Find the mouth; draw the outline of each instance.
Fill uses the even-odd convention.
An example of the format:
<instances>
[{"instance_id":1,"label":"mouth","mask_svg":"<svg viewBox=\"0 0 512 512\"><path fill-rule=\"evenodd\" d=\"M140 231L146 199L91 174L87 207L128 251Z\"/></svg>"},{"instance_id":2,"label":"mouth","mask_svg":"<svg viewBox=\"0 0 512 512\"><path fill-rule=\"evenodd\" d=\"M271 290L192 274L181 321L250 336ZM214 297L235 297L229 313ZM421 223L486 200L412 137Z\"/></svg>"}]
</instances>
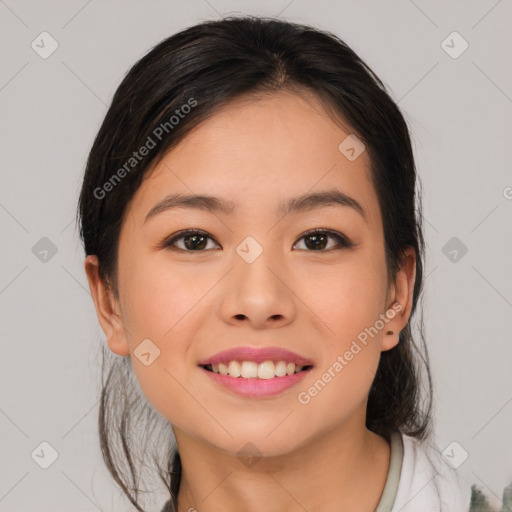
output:
<instances>
[{"instance_id":1,"label":"mouth","mask_svg":"<svg viewBox=\"0 0 512 512\"><path fill-rule=\"evenodd\" d=\"M227 349L199 362L199 366L209 372L223 376L227 376L235 378L269 380L267 379L281 378L308 371L313 367L313 361L281 347L254 347L246 346Z\"/></svg>"},{"instance_id":2,"label":"mouth","mask_svg":"<svg viewBox=\"0 0 512 512\"><path fill-rule=\"evenodd\" d=\"M269 360L261 362L249 361L228 360L218 363L198 365L207 371L225 376L241 379L253 379L266 380L276 378L280 378L308 371L312 369L313 365L308 364L304 365L299 365L292 361L280 360L277 361Z\"/></svg>"},{"instance_id":3,"label":"mouth","mask_svg":"<svg viewBox=\"0 0 512 512\"><path fill-rule=\"evenodd\" d=\"M275 397L297 385L305 379L314 366L313 361L281 347L256 347L247 346L227 349L199 362L198 366L211 381L229 392L245 398L260 399Z\"/></svg>"}]
</instances>

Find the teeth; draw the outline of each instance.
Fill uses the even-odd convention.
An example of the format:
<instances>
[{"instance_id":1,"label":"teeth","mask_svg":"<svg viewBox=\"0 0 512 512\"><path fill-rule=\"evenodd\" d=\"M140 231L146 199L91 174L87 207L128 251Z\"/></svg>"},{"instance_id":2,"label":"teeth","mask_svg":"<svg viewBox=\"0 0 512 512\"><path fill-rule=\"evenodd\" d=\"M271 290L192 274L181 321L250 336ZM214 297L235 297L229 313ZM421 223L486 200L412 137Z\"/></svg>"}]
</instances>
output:
<instances>
[{"instance_id":1,"label":"teeth","mask_svg":"<svg viewBox=\"0 0 512 512\"><path fill-rule=\"evenodd\" d=\"M238 377L241 375L241 371L240 364L236 361L230 361L228 367L228 374L233 377Z\"/></svg>"},{"instance_id":2,"label":"teeth","mask_svg":"<svg viewBox=\"0 0 512 512\"><path fill-rule=\"evenodd\" d=\"M304 367L291 362L281 361L274 362L270 360L260 363L249 361L245 361L239 362L235 360L228 362L210 365L213 372L226 376L248 378L271 379L275 377L282 377L302 371Z\"/></svg>"},{"instance_id":3,"label":"teeth","mask_svg":"<svg viewBox=\"0 0 512 512\"><path fill-rule=\"evenodd\" d=\"M287 375L287 366L285 361L278 361L275 367L275 375L279 377L282 377Z\"/></svg>"},{"instance_id":4,"label":"teeth","mask_svg":"<svg viewBox=\"0 0 512 512\"><path fill-rule=\"evenodd\" d=\"M265 361L258 366L258 378L261 379L270 379L275 377L275 366L273 362L274 361Z\"/></svg>"},{"instance_id":5,"label":"teeth","mask_svg":"<svg viewBox=\"0 0 512 512\"><path fill-rule=\"evenodd\" d=\"M257 378L258 376L258 364L254 362L244 361L241 366L241 376L245 378Z\"/></svg>"}]
</instances>

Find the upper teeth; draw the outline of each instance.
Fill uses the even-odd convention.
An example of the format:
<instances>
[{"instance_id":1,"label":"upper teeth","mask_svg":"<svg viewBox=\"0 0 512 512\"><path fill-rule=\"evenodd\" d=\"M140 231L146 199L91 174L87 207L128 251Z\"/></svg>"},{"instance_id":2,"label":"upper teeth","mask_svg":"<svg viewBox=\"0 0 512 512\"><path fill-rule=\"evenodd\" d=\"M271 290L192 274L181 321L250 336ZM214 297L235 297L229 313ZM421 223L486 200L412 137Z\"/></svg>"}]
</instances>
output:
<instances>
[{"instance_id":1,"label":"upper teeth","mask_svg":"<svg viewBox=\"0 0 512 512\"><path fill-rule=\"evenodd\" d=\"M271 360L259 363L248 361L239 362L235 360L229 362L210 365L213 372L234 377L269 379L276 377L282 377L302 371L303 366L296 365L292 362L278 361L275 363Z\"/></svg>"}]
</instances>

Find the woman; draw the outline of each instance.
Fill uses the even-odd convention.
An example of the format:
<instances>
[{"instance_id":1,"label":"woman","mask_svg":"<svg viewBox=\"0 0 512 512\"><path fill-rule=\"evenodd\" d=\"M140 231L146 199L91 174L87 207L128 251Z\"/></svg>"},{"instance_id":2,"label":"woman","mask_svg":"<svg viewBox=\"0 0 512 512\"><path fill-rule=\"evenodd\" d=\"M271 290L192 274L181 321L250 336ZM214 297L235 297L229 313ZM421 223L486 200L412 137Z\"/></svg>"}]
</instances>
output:
<instances>
[{"instance_id":1,"label":"woman","mask_svg":"<svg viewBox=\"0 0 512 512\"><path fill-rule=\"evenodd\" d=\"M100 415L101 446L108 469L139 511L139 482L148 454L171 496L164 510L243 510L468 511L471 492L431 444L431 386L426 347L419 351L411 333L411 319L416 310L423 280L423 245L420 198L416 196L416 173L409 134L404 118L379 79L345 43L333 35L312 28L273 19L247 17L200 23L161 42L132 68L118 88L89 155L78 209L86 255L85 268L99 320L114 360L106 364ZM425 396L420 386L422 374L427 383Z\"/></svg>"}]
</instances>

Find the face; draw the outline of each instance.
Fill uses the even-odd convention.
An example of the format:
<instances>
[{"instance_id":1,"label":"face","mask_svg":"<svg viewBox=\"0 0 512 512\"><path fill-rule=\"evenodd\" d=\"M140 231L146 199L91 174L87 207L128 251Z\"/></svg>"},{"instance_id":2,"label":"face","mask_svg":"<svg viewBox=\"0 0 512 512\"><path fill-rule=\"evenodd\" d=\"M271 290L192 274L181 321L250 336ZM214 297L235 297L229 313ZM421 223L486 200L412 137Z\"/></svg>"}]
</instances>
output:
<instances>
[{"instance_id":1,"label":"face","mask_svg":"<svg viewBox=\"0 0 512 512\"><path fill-rule=\"evenodd\" d=\"M100 314L101 300L95 292L96 306L111 350L120 355L131 355L133 368L142 390L153 406L172 423L177 432L233 454L249 441L263 454L276 455L287 453L344 424L364 424L367 397L383 350L388 350L398 342L398 331L406 325L413 274L389 283L386 269L382 221L376 194L370 179L370 161L366 150L352 160L338 148L351 131L334 123L315 99L286 91L262 98L232 102L190 133L184 140L155 165L130 202L120 234L118 264L119 299L114 302L111 316ZM305 372L266 379L239 379L264 382L249 389L219 383L236 377L217 375L200 366L221 351L242 347L256 349L276 348L290 350L294 355L262 354L262 358L291 362L297 355L308 361ZM213 196L225 203L225 209L192 205L152 210L167 197L176 194ZM338 201L292 201L305 195L327 192L338 193ZM259 367L253 352L226 358L249 361L246 371ZM405 307L391 307L395 301Z\"/></svg>"}]
</instances>

